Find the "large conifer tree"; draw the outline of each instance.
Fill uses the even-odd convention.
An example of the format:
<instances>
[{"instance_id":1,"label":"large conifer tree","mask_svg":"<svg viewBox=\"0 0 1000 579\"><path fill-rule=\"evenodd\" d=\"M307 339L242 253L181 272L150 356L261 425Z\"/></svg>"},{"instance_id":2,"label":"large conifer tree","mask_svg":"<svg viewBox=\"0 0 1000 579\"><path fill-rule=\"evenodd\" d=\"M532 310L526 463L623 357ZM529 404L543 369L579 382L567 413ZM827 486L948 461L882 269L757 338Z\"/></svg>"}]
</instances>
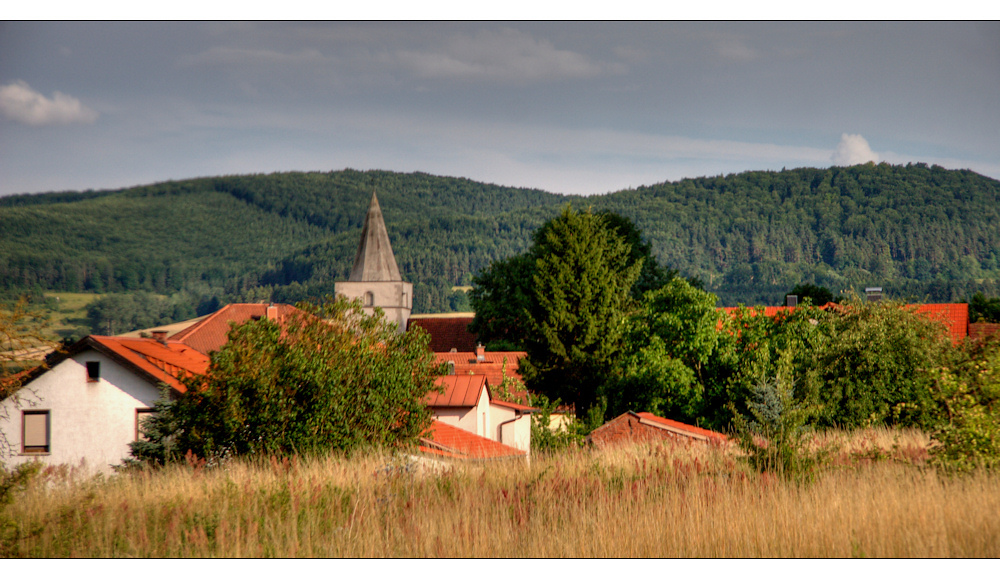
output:
<instances>
[{"instance_id":1,"label":"large conifer tree","mask_svg":"<svg viewBox=\"0 0 1000 579\"><path fill-rule=\"evenodd\" d=\"M558 217L548 222L538 233L531 253L536 256L529 320L530 328L526 341L528 356L520 365L527 384L534 391L575 404L578 415L584 415L597 401L600 387L605 383L621 345L623 322L631 302L631 290L642 268L642 261L629 260L631 248L602 215L574 211L568 205Z\"/></svg>"}]
</instances>

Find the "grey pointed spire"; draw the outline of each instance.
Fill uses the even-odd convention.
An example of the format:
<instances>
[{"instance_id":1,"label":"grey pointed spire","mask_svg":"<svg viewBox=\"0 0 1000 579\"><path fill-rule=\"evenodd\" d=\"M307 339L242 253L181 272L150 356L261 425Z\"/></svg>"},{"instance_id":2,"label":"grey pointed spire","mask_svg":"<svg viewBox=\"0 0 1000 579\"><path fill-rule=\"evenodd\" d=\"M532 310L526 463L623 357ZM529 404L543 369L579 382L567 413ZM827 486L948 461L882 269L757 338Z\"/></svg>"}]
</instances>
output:
<instances>
[{"instance_id":1,"label":"grey pointed spire","mask_svg":"<svg viewBox=\"0 0 1000 579\"><path fill-rule=\"evenodd\" d=\"M402 281L390 243L376 195L374 190L362 230L361 239L349 279L350 282L371 281Z\"/></svg>"}]
</instances>

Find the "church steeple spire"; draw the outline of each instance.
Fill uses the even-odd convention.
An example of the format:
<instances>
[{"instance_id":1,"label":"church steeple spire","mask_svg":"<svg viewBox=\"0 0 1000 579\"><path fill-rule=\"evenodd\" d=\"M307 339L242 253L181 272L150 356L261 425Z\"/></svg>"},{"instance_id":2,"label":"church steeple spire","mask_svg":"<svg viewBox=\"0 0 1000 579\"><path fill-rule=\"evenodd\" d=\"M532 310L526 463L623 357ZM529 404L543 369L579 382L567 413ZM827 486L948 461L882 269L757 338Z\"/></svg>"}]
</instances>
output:
<instances>
[{"instance_id":1,"label":"church steeple spire","mask_svg":"<svg viewBox=\"0 0 1000 579\"><path fill-rule=\"evenodd\" d=\"M374 189L362 231L361 239L349 279L350 282L392 281L402 281L390 243L376 194Z\"/></svg>"},{"instance_id":2,"label":"church steeple spire","mask_svg":"<svg viewBox=\"0 0 1000 579\"><path fill-rule=\"evenodd\" d=\"M373 191L349 281L335 282L335 290L338 296L342 296L350 300L359 299L364 311L370 315L380 308L388 320L396 322L400 332L405 331L412 306L412 284L402 280L391 246L377 197Z\"/></svg>"}]
</instances>

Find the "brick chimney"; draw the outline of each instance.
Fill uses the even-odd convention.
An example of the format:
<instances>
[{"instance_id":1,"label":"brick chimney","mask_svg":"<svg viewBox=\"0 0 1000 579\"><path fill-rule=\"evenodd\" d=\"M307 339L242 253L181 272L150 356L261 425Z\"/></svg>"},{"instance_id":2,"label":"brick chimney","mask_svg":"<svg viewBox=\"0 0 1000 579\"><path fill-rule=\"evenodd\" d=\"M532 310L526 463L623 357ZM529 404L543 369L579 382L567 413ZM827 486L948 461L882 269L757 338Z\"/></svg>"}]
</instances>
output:
<instances>
[{"instance_id":1,"label":"brick chimney","mask_svg":"<svg viewBox=\"0 0 1000 579\"><path fill-rule=\"evenodd\" d=\"M277 322L278 318L278 308L274 304L270 304L266 309L266 315L267 319L273 321Z\"/></svg>"},{"instance_id":2,"label":"brick chimney","mask_svg":"<svg viewBox=\"0 0 1000 579\"><path fill-rule=\"evenodd\" d=\"M155 330L151 332L153 339L157 340L160 344L166 344L167 331L163 330Z\"/></svg>"},{"instance_id":3,"label":"brick chimney","mask_svg":"<svg viewBox=\"0 0 1000 579\"><path fill-rule=\"evenodd\" d=\"M476 346L476 363L481 363L485 362L485 347L481 343Z\"/></svg>"}]
</instances>

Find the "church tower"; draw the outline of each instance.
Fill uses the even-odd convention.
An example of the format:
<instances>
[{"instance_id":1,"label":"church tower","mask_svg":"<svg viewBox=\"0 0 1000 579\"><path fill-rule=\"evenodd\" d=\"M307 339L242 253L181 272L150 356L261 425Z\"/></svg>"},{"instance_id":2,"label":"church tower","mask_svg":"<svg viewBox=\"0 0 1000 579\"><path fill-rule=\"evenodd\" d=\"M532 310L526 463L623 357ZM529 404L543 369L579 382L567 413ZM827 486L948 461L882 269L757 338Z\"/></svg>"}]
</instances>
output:
<instances>
[{"instance_id":1,"label":"church tower","mask_svg":"<svg viewBox=\"0 0 1000 579\"><path fill-rule=\"evenodd\" d=\"M402 281L392 250L380 207L374 190L372 196L363 227L360 242L349 279L345 282L335 282L335 294L351 299L360 298L365 312L371 315L377 306L383 310L387 319L398 323L400 333L405 332L412 305L412 284Z\"/></svg>"}]
</instances>

